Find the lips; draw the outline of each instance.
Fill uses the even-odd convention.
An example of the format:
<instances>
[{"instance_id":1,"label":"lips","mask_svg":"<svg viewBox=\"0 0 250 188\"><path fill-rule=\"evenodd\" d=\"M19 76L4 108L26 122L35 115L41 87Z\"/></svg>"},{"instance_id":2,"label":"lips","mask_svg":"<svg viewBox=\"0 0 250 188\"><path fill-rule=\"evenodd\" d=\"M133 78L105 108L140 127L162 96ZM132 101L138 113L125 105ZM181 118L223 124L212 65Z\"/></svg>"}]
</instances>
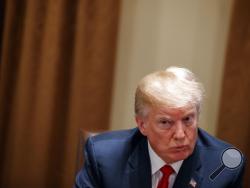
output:
<instances>
[{"instance_id":1,"label":"lips","mask_svg":"<svg viewBox=\"0 0 250 188\"><path fill-rule=\"evenodd\" d=\"M183 145L181 146L173 147L172 149L173 151L177 151L177 152L186 150L188 147L189 146Z\"/></svg>"}]
</instances>

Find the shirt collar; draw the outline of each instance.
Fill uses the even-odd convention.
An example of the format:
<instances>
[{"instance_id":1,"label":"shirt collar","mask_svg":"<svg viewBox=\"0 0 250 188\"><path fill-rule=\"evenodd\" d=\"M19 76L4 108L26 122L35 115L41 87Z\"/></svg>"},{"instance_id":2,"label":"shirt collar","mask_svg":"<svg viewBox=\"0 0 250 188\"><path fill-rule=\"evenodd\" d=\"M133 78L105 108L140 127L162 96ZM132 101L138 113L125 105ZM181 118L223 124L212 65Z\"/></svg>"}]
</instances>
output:
<instances>
[{"instance_id":1,"label":"shirt collar","mask_svg":"<svg viewBox=\"0 0 250 188\"><path fill-rule=\"evenodd\" d=\"M160 168L167 164L166 162L161 159L157 153L155 153L148 140L148 148L151 164L151 171L152 175L156 173ZM183 160L179 161L172 163L167 165L169 165L173 168L176 174L178 174L178 173L183 162Z\"/></svg>"}]
</instances>

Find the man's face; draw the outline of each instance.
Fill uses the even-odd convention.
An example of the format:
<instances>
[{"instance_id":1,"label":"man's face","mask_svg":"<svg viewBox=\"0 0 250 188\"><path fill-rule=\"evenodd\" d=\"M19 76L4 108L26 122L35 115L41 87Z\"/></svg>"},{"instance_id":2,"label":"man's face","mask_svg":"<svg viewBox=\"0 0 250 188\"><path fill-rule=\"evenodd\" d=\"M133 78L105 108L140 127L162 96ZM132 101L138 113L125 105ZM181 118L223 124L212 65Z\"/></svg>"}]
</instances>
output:
<instances>
[{"instance_id":1,"label":"man's face","mask_svg":"<svg viewBox=\"0 0 250 188\"><path fill-rule=\"evenodd\" d=\"M183 108L173 108L155 107L150 108L146 117L137 116L136 121L139 129L143 135L147 136L148 139L151 146L154 150L164 161L168 163L172 163L177 161L186 159L193 152L197 137L197 131L198 113L196 108L192 106L188 106Z\"/></svg>"}]
</instances>

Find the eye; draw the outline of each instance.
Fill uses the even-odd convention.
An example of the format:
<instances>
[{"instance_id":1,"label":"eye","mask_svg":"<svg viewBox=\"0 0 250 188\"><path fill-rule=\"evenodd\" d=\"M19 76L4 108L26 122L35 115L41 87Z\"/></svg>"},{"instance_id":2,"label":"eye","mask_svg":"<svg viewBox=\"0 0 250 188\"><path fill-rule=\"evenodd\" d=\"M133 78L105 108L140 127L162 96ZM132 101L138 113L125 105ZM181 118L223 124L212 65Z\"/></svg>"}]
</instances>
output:
<instances>
[{"instance_id":1,"label":"eye","mask_svg":"<svg viewBox=\"0 0 250 188\"><path fill-rule=\"evenodd\" d=\"M194 115L189 115L183 118L183 123L187 126L193 125L194 121Z\"/></svg>"},{"instance_id":2,"label":"eye","mask_svg":"<svg viewBox=\"0 0 250 188\"><path fill-rule=\"evenodd\" d=\"M173 125L173 121L169 119L163 118L159 120L158 123L159 127L165 129L169 128Z\"/></svg>"}]
</instances>

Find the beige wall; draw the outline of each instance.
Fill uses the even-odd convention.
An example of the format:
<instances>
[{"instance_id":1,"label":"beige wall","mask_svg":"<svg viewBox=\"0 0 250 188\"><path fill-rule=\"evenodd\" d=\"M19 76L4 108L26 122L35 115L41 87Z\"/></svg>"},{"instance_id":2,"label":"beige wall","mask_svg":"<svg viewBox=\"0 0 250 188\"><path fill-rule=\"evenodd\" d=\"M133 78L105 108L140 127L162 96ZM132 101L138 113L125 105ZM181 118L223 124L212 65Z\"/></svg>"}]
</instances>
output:
<instances>
[{"instance_id":1,"label":"beige wall","mask_svg":"<svg viewBox=\"0 0 250 188\"><path fill-rule=\"evenodd\" d=\"M187 1L179 0L123 0L121 15L120 29L118 46L117 63L115 73L111 119L111 129L121 129L135 127L133 108L134 98L134 93L137 82L146 74L155 70L163 69L171 65L182 66L189 68L194 72L205 85L206 95L200 122L200 126L214 135L217 118L219 96L223 67L224 57L232 0L191 0Z\"/></svg>"}]
</instances>

